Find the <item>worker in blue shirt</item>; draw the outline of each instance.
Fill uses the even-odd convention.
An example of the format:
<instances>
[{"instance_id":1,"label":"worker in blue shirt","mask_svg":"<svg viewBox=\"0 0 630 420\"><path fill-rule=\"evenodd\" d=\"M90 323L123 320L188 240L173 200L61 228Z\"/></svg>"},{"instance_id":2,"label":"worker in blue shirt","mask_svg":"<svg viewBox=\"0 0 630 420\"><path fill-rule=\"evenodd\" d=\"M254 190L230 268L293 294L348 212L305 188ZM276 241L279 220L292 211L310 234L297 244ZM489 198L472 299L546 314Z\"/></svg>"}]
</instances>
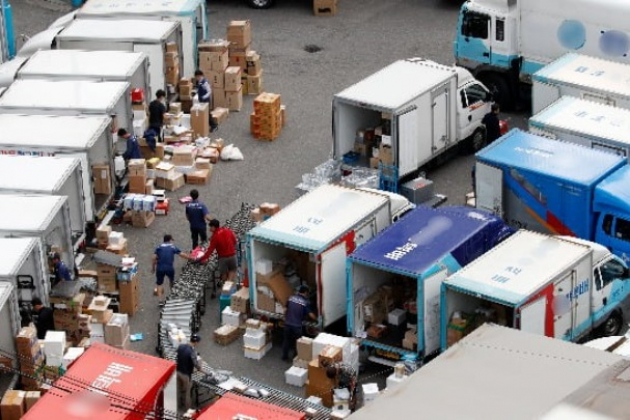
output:
<instances>
[{"instance_id":1,"label":"worker in blue shirt","mask_svg":"<svg viewBox=\"0 0 630 420\"><path fill-rule=\"evenodd\" d=\"M212 102L212 90L210 85L204 74L201 70L196 70L195 73L196 86L197 96L200 103L209 103L210 109L213 109ZM218 128L217 123L210 113L209 119L209 123L211 132L215 132Z\"/></svg>"},{"instance_id":2,"label":"worker in blue shirt","mask_svg":"<svg viewBox=\"0 0 630 420\"><path fill-rule=\"evenodd\" d=\"M72 280L70 272L66 264L62 261L59 253L54 253L52 257L55 279L55 283L58 283L60 281L70 281Z\"/></svg>"},{"instance_id":3,"label":"worker in blue shirt","mask_svg":"<svg viewBox=\"0 0 630 420\"><path fill-rule=\"evenodd\" d=\"M191 378L194 370L201 370L201 363L195 348L201 340L199 334L192 334L189 343L180 344L177 349L176 358L177 381L178 407L184 411L186 411L191 408L191 392L192 382Z\"/></svg>"},{"instance_id":4,"label":"worker in blue shirt","mask_svg":"<svg viewBox=\"0 0 630 420\"><path fill-rule=\"evenodd\" d=\"M282 360L289 361L289 350L295 351L295 346L296 342L303 334L302 324L305 319L310 318L316 322L317 318L310 308L310 304L308 299L309 295L309 290L307 286L301 285L297 294L290 297L287 303L283 338L282 355Z\"/></svg>"},{"instance_id":5,"label":"worker in blue shirt","mask_svg":"<svg viewBox=\"0 0 630 420\"><path fill-rule=\"evenodd\" d=\"M123 155L124 160L137 159L141 159L142 156L139 143L135 135L133 135L123 128L120 128L117 133L119 138L125 139L127 142L126 149Z\"/></svg>"},{"instance_id":6,"label":"worker in blue shirt","mask_svg":"<svg viewBox=\"0 0 630 420\"><path fill-rule=\"evenodd\" d=\"M190 191L191 200L186 206L185 213L190 226L193 251L200 244L199 239L203 243L207 241L207 234L206 221L211 221L213 217L210 217L208 209L203 203L199 201L199 192L195 189Z\"/></svg>"},{"instance_id":7,"label":"worker in blue shirt","mask_svg":"<svg viewBox=\"0 0 630 420\"><path fill-rule=\"evenodd\" d=\"M168 277L170 289L172 289L175 275L174 264L174 258L176 254L185 259L190 259L189 255L184 253L177 247L173 243L173 239L170 234L166 234L163 239L163 243L156 248L154 254L152 264L152 273L156 274L156 287L155 292L158 297L160 307L164 304L163 287L165 277Z\"/></svg>"}]
</instances>

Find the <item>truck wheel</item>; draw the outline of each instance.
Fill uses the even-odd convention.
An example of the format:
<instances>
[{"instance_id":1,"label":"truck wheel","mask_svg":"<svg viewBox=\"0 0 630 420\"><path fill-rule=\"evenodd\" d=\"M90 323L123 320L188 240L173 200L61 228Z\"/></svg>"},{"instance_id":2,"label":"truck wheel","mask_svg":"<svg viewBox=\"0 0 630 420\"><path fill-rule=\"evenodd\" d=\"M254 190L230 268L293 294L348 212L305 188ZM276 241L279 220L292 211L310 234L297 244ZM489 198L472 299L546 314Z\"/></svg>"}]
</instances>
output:
<instances>
[{"instance_id":1,"label":"truck wheel","mask_svg":"<svg viewBox=\"0 0 630 420\"><path fill-rule=\"evenodd\" d=\"M275 0L247 0L247 4L252 8L257 9L265 9L269 8L273 5Z\"/></svg>"},{"instance_id":2,"label":"truck wheel","mask_svg":"<svg viewBox=\"0 0 630 420\"><path fill-rule=\"evenodd\" d=\"M619 335L623 324L623 320L621 314L615 311L610 316L600 327L600 335L606 337L615 336Z\"/></svg>"},{"instance_id":3,"label":"truck wheel","mask_svg":"<svg viewBox=\"0 0 630 420\"><path fill-rule=\"evenodd\" d=\"M487 143L487 139L484 130L478 128L467 140L466 148L469 153L475 153L484 148Z\"/></svg>"},{"instance_id":4,"label":"truck wheel","mask_svg":"<svg viewBox=\"0 0 630 420\"><path fill-rule=\"evenodd\" d=\"M504 77L500 75L492 73L482 73L477 78L489 89L493 96L493 100L500 105L501 109L505 111L513 110L514 106L514 99L509 86Z\"/></svg>"}]
</instances>

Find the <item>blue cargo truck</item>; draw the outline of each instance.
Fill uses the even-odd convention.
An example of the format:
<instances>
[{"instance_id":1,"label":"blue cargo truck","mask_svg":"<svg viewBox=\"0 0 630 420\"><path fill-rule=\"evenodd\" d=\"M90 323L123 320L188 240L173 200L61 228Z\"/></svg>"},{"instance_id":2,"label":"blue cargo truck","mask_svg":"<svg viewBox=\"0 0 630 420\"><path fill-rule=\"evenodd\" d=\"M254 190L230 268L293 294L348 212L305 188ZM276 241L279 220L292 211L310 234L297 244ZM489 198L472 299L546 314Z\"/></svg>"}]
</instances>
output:
<instances>
[{"instance_id":1,"label":"blue cargo truck","mask_svg":"<svg viewBox=\"0 0 630 420\"><path fill-rule=\"evenodd\" d=\"M511 226L545 233L572 236L596 242L606 247L625 261L630 262L630 170L624 157L579 145L545 138L515 129L485 148L476 155L475 175L476 208L490 211L502 217Z\"/></svg>"},{"instance_id":2,"label":"blue cargo truck","mask_svg":"<svg viewBox=\"0 0 630 420\"><path fill-rule=\"evenodd\" d=\"M347 259L347 328L351 335L363 339L362 344L371 352L370 361L393 366L394 361L410 356L424 359L440 350L440 289L442 281L449 275L471 262L514 232L497 217L487 212L463 207L446 207L438 209L419 206L352 253Z\"/></svg>"}]
</instances>

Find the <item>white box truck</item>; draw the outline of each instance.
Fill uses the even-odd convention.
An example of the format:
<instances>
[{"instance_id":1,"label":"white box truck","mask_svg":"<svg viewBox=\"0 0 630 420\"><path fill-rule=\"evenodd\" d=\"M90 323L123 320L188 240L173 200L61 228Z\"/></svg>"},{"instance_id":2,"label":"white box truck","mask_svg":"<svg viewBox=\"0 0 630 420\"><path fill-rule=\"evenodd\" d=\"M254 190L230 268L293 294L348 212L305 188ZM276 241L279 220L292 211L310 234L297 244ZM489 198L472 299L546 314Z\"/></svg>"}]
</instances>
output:
<instances>
[{"instance_id":1,"label":"white box truck","mask_svg":"<svg viewBox=\"0 0 630 420\"><path fill-rule=\"evenodd\" d=\"M283 316L286 300L300 284L308 285L312 291L316 291L316 304L312 308L321 318L322 326L326 327L346 316L346 288L345 284L346 256L390 224L393 213L388 195L331 185L323 185L304 195L247 233L247 257L250 286L250 298L254 311L277 319ZM276 264L284 264L283 260L296 268L298 279L292 276L283 277L286 271L276 273Z\"/></svg>"},{"instance_id":2,"label":"white box truck","mask_svg":"<svg viewBox=\"0 0 630 420\"><path fill-rule=\"evenodd\" d=\"M532 102L532 110L534 114L539 112L563 96L571 96L619 107L621 108L630 109L630 86L627 79L630 72L630 65L578 54L570 53L556 60L535 73L532 78L533 83Z\"/></svg>"},{"instance_id":3,"label":"white box truck","mask_svg":"<svg viewBox=\"0 0 630 420\"><path fill-rule=\"evenodd\" d=\"M15 288L11 283L2 281L4 279L0 278L0 343L4 357L7 353L12 355L16 354L16 350L15 337L19 332L21 325L21 319L17 302L17 298ZM11 358L12 369L18 369L17 362L17 358Z\"/></svg>"},{"instance_id":4,"label":"white box truck","mask_svg":"<svg viewBox=\"0 0 630 420\"><path fill-rule=\"evenodd\" d=\"M15 305L19 308L23 323L30 319L31 300L35 297L40 298L44 305L49 305L49 296L50 286L47 257L42 246L41 240L37 238L4 238L0 239L0 251L4 257L0 263L0 285L8 283L15 289ZM20 324L19 317L16 323Z\"/></svg>"},{"instance_id":5,"label":"white box truck","mask_svg":"<svg viewBox=\"0 0 630 420\"><path fill-rule=\"evenodd\" d=\"M109 165L111 174L114 174L114 162L111 127L111 118L103 116L99 117L30 115L4 114L0 117L0 155L15 156L33 156L38 157L49 156L77 158L81 161L82 181L82 188L85 199L83 205L87 222L96 222L105 210L114 193L115 187L115 178L111 176L109 193L96 193L92 177L92 165Z\"/></svg>"},{"instance_id":6,"label":"white box truck","mask_svg":"<svg viewBox=\"0 0 630 420\"><path fill-rule=\"evenodd\" d=\"M83 189L83 179L80 159L73 158L38 157L0 155L0 195L11 194L38 194L45 195L66 196L69 202L73 239L75 243L83 239L86 231L85 199Z\"/></svg>"},{"instance_id":7,"label":"white box truck","mask_svg":"<svg viewBox=\"0 0 630 420\"><path fill-rule=\"evenodd\" d=\"M68 49L94 51L106 50L113 51L144 52L149 58L150 66L149 68L151 89L154 93L159 89L164 89L166 82L167 63L165 57L167 43L174 42L180 52L182 48L182 35L180 23L176 22L145 20L138 20L80 19L72 22L55 37L56 49ZM179 55L178 67L182 69L182 56Z\"/></svg>"},{"instance_id":8,"label":"white box truck","mask_svg":"<svg viewBox=\"0 0 630 420\"><path fill-rule=\"evenodd\" d=\"M443 350L452 345L472 330L485 322L491 322L533 333L576 342L600 326L601 335L617 335L623 326L623 315L628 308L630 289L629 271L625 263L601 245L574 238L552 236L521 230L468 265L447 278L442 284L441 345Z\"/></svg>"},{"instance_id":9,"label":"white box truck","mask_svg":"<svg viewBox=\"0 0 630 420\"><path fill-rule=\"evenodd\" d=\"M457 64L468 69L492 91L496 100L506 109L518 99L526 99L532 74L569 51L628 63L630 23L627 18L630 11L630 3L619 0L602 1L594 0L467 0L461 7L455 35L454 50Z\"/></svg>"},{"instance_id":10,"label":"white box truck","mask_svg":"<svg viewBox=\"0 0 630 420\"><path fill-rule=\"evenodd\" d=\"M67 198L58 196L12 195L4 195L0 197L2 204L0 208L0 238L38 238L41 242L45 253L58 252L72 274L75 266L74 252L75 248L72 242L72 235L70 227L70 212ZM46 284L46 295L50 291L49 284Z\"/></svg>"},{"instance_id":11,"label":"white box truck","mask_svg":"<svg viewBox=\"0 0 630 420\"><path fill-rule=\"evenodd\" d=\"M610 152L630 159L630 110L611 106L567 96L562 98L529 119L529 131L534 134L583 145L592 148Z\"/></svg>"},{"instance_id":12,"label":"white box truck","mask_svg":"<svg viewBox=\"0 0 630 420\"><path fill-rule=\"evenodd\" d=\"M347 158L354 155L358 131L382 126L381 145L391 146L391 160L389 164L385 156L380 156L382 162L394 168L381 171L381 178L387 177L397 187L398 179L410 177L417 173L420 167L435 159L449 149L468 139L470 148L475 151L481 149L486 143L484 126L481 122L484 115L490 111L490 94L484 86L473 78L469 72L462 68L447 66L418 58L397 61L363 80L335 95L332 103L333 125L333 158L350 163ZM368 166L373 155L364 150L354 165Z\"/></svg>"},{"instance_id":13,"label":"white box truck","mask_svg":"<svg viewBox=\"0 0 630 420\"><path fill-rule=\"evenodd\" d=\"M148 56L143 53L139 53L116 51L90 51L68 50L44 50L36 53L27 60L18 71L15 77L17 79L42 79L54 81L59 80L83 80L103 82L129 82L131 89L140 88L151 98L152 94L149 77L149 65ZM166 83L159 88L166 90Z\"/></svg>"}]
</instances>

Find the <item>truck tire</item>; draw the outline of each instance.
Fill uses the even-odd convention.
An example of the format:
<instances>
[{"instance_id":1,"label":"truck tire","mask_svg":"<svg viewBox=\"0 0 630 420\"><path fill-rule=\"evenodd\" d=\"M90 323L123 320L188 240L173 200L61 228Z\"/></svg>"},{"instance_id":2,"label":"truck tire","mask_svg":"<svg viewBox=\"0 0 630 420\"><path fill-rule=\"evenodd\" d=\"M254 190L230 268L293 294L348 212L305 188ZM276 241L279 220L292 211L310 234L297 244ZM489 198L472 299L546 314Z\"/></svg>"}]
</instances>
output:
<instances>
[{"instance_id":1,"label":"truck tire","mask_svg":"<svg viewBox=\"0 0 630 420\"><path fill-rule=\"evenodd\" d=\"M601 336L606 337L615 336L619 335L623 325L623 319L622 315L618 311L614 311L609 317L599 328Z\"/></svg>"},{"instance_id":2,"label":"truck tire","mask_svg":"<svg viewBox=\"0 0 630 420\"><path fill-rule=\"evenodd\" d=\"M507 111L514 109L514 98L510 87L504 77L495 73L482 73L478 75L478 79L489 89L493 96L494 102L498 103L502 110Z\"/></svg>"},{"instance_id":3,"label":"truck tire","mask_svg":"<svg viewBox=\"0 0 630 420\"><path fill-rule=\"evenodd\" d=\"M256 9L265 9L269 8L274 5L275 0L247 0L247 3L249 7Z\"/></svg>"},{"instance_id":4,"label":"truck tire","mask_svg":"<svg viewBox=\"0 0 630 420\"><path fill-rule=\"evenodd\" d=\"M487 139L486 134L484 130L479 128L466 140L466 149L468 153L472 154L477 152L485 147L487 143Z\"/></svg>"}]
</instances>

